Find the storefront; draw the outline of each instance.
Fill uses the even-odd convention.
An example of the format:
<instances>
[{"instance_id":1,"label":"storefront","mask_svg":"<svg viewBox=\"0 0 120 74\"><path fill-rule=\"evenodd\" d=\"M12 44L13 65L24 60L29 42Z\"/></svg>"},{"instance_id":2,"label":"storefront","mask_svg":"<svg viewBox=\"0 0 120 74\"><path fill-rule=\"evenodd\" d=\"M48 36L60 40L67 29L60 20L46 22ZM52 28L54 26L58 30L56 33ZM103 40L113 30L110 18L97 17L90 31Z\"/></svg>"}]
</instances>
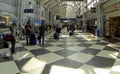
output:
<instances>
[{"instance_id":1,"label":"storefront","mask_svg":"<svg viewBox=\"0 0 120 74\"><path fill-rule=\"evenodd\" d=\"M118 17L110 17L109 23L110 25L110 30L111 36L115 37L119 37L120 39L120 16L116 16Z\"/></svg>"},{"instance_id":2,"label":"storefront","mask_svg":"<svg viewBox=\"0 0 120 74\"><path fill-rule=\"evenodd\" d=\"M105 8L106 20L107 21L104 28L105 28L105 33L110 35L106 35L108 36L120 38L120 2L118 2L116 3L111 5Z\"/></svg>"},{"instance_id":3,"label":"storefront","mask_svg":"<svg viewBox=\"0 0 120 74\"><path fill-rule=\"evenodd\" d=\"M10 20L9 17L5 16L0 16L0 28L7 28L9 21Z\"/></svg>"},{"instance_id":4,"label":"storefront","mask_svg":"<svg viewBox=\"0 0 120 74\"><path fill-rule=\"evenodd\" d=\"M91 9L87 12L86 16L87 14L87 21L86 19L87 27L87 31L93 34L94 36L95 34L95 29L97 29L97 18L96 14L97 16L96 12L96 8L95 7L91 7Z\"/></svg>"}]
</instances>

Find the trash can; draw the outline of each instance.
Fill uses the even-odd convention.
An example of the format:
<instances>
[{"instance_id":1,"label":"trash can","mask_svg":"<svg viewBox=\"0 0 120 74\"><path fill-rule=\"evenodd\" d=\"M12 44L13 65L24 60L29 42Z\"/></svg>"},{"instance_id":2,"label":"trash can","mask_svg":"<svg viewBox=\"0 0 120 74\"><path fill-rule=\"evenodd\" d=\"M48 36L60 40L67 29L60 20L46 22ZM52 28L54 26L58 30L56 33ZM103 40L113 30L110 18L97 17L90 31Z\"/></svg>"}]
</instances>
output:
<instances>
[{"instance_id":1,"label":"trash can","mask_svg":"<svg viewBox=\"0 0 120 74\"><path fill-rule=\"evenodd\" d=\"M95 29L95 35L98 36L99 36L99 30L97 29Z\"/></svg>"}]
</instances>

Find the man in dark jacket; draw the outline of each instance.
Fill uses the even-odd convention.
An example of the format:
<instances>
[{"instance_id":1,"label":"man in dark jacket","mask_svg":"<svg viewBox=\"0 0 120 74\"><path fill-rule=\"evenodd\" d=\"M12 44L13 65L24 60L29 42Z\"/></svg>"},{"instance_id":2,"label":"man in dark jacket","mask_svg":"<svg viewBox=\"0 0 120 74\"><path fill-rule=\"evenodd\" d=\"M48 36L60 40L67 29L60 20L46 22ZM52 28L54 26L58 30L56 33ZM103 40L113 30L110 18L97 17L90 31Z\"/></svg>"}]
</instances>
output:
<instances>
[{"instance_id":1,"label":"man in dark jacket","mask_svg":"<svg viewBox=\"0 0 120 74\"><path fill-rule=\"evenodd\" d=\"M27 45L30 44L30 41L31 29L32 28L30 24L30 20L29 22L28 20L27 25L25 25L26 37L26 41Z\"/></svg>"},{"instance_id":2,"label":"man in dark jacket","mask_svg":"<svg viewBox=\"0 0 120 74\"><path fill-rule=\"evenodd\" d=\"M57 27L55 33L57 36L57 42L59 39L59 35L61 32L61 28L59 27Z\"/></svg>"},{"instance_id":3,"label":"man in dark jacket","mask_svg":"<svg viewBox=\"0 0 120 74\"><path fill-rule=\"evenodd\" d=\"M45 26L43 22L42 23L42 24L39 28L39 32L40 30L39 34L40 38L39 36L39 40L40 46L41 44L44 45L44 41L45 31ZM42 39L42 43L41 41Z\"/></svg>"}]
</instances>

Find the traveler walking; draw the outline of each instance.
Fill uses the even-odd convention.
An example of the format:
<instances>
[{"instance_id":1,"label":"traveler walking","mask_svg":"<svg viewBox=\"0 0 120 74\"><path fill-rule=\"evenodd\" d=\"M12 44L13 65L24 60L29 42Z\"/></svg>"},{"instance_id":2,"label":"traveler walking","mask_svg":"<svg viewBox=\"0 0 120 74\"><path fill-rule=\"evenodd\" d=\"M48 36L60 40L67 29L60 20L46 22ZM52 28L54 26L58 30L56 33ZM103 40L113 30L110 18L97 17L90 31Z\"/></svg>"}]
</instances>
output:
<instances>
[{"instance_id":1,"label":"traveler walking","mask_svg":"<svg viewBox=\"0 0 120 74\"><path fill-rule=\"evenodd\" d=\"M41 44L44 45L44 41L45 31L45 26L43 21L42 24L39 28L39 40L40 46Z\"/></svg>"},{"instance_id":2,"label":"traveler walking","mask_svg":"<svg viewBox=\"0 0 120 74\"><path fill-rule=\"evenodd\" d=\"M55 40L56 38L58 42L59 39L59 35L61 32L61 28L58 26L57 26L55 31L54 38Z\"/></svg>"},{"instance_id":3,"label":"traveler walking","mask_svg":"<svg viewBox=\"0 0 120 74\"><path fill-rule=\"evenodd\" d=\"M32 28L30 24L30 22L29 20L25 26L26 36L26 44L28 45L29 44L30 46L30 41L31 29Z\"/></svg>"}]
</instances>

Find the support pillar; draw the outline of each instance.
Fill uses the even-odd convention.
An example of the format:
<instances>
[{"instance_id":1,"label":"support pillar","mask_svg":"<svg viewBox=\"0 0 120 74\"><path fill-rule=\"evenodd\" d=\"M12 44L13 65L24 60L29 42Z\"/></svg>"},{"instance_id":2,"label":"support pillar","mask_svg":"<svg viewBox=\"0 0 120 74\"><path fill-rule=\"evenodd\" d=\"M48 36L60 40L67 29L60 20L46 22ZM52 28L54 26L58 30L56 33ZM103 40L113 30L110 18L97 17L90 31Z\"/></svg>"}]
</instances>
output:
<instances>
[{"instance_id":1,"label":"support pillar","mask_svg":"<svg viewBox=\"0 0 120 74\"><path fill-rule=\"evenodd\" d=\"M82 27L83 32L86 32L87 30L87 26L86 21L87 17L86 19L86 13L84 13L83 16L83 29Z\"/></svg>"},{"instance_id":2,"label":"support pillar","mask_svg":"<svg viewBox=\"0 0 120 74\"><path fill-rule=\"evenodd\" d=\"M85 0L85 11L83 15L83 28L81 28L85 31L83 32L87 32L87 20L86 22L87 18L86 14L88 9L87 8L87 0Z\"/></svg>"},{"instance_id":3,"label":"support pillar","mask_svg":"<svg viewBox=\"0 0 120 74\"><path fill-rule=\"evenodd\" d=\"M105 20L103 20L104 18L104 11L102 3L101 5L100 3L97 7L97 17L98 15L97 20L97 28L99 31L99 36L103 36L104 34L104 26Z\"/></svg>"}]
</instances>

